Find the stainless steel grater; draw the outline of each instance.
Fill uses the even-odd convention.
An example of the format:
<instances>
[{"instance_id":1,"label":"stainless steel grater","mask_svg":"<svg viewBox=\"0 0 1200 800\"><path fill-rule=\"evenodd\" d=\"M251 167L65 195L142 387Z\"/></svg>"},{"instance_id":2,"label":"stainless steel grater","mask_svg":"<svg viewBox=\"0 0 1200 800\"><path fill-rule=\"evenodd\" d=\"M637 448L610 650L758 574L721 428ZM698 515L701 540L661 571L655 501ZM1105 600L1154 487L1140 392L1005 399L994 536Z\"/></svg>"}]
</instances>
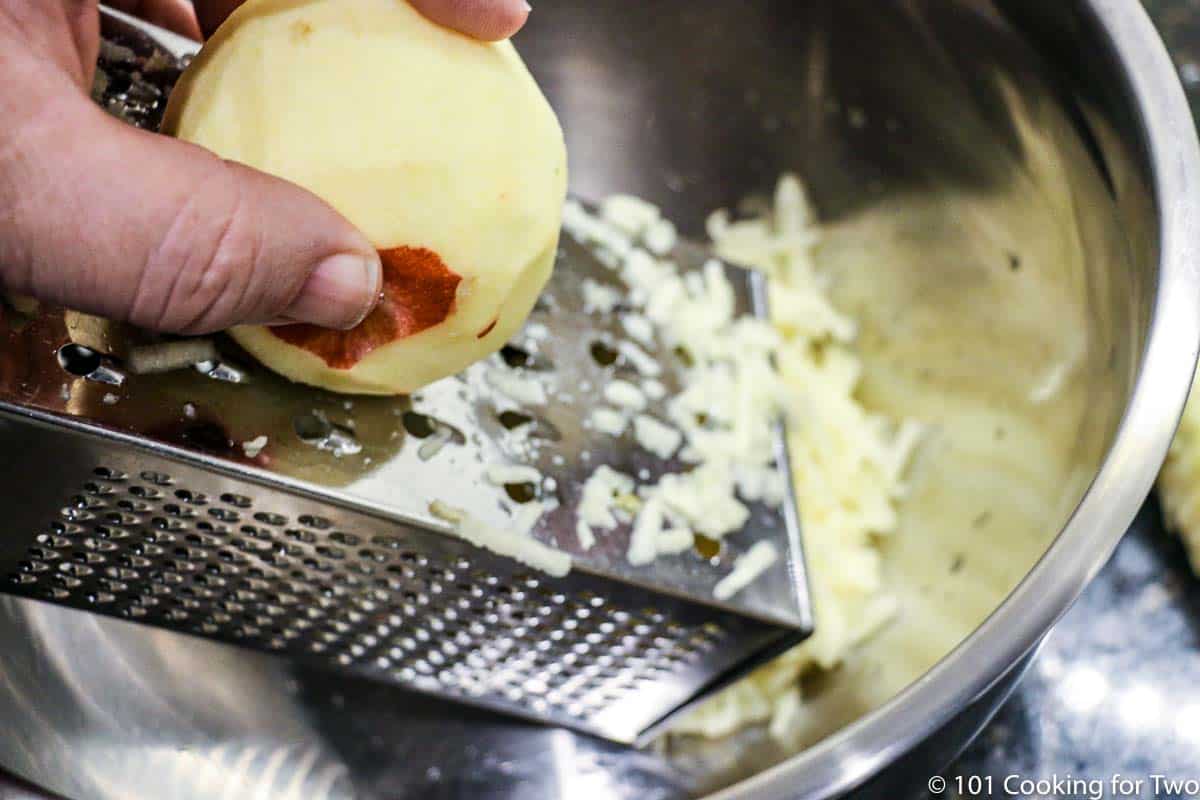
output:
<instances>
[{"instance_id":1,"label":"stainless steel grater","mask_svg":"<svg viewBox=\"0 0 1200 800\"><path fill-rule=\"evenodd\" d=\"M583 312L582 280L613 284L611 273L566 236L554 278L526 329L500 356L407 398L350 398L292 384L258 367L228 342L202 367L156 375L129 375L117 357L81 365L72 341L117 353L120 329L88 330L90 321L54 308L0 310L0 486L22 488L5 499L7 535L0 544L0 575L8 592L270 652L395 683L453 702L464 702L632 744L646 740L687 703L802 639L812 628L794 498L775 510L756 504L746 529L726 539L720 550L658 560L647 568L626 561L630 526L622 525L584 554L575 536L575 511L584 479L599 465L656 478L669 465L622 440L591 432L583 423L598 401L596 387L632 368L610 346L620 338L618 321ZM194 44L107 10L96 98L118 116L146 127L156 126L163 100ZM459 540L429 509L439 499L491 520L537 492L554 496L560 506L542 519L533 536L573 555L574 567L565 578L553 578ZM731 601L716 602L712 589L751 543L770 539L783 557ZM551 403L535 409L515 406L490 388L489 370L537 375L550 389ZM539 486L510 486L506 498L478 481L485 464L529 463L549 479ZM728 268L741 312L766 315L764 286L759 274ZM702 249L682 244L673 255L687 269L708 259ZM668 353L657 353L668 389L683 367ZM787 469L783 428L777 430L777 459Z\"/></svg>"}]
</instances>

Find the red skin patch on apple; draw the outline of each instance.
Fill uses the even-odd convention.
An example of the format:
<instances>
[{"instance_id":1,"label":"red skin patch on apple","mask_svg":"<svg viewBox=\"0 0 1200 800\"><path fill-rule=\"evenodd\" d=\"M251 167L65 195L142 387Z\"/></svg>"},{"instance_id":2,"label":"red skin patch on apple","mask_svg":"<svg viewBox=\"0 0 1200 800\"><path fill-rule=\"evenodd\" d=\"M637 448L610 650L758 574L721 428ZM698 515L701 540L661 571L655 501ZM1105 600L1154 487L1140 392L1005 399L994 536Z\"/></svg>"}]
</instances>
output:
<instances>
[{"instance_id":1,"label":"red skin patch on apple","mask_svg":"<svg viewBox=\"0 0 1200 800\"><path fill-rule=\"evenodd\" d=\"M383 268L383 292L381 301L362 323L347 332L305 324L271 327L269 331L285 342L309 351L321 358L331 368L344 370L352 368L371 352L389 343L412 336L441 323L452 313L461 276L449 269L436 253L427 248L401 247L379 251Z\"/></svg>"}]
</instances>

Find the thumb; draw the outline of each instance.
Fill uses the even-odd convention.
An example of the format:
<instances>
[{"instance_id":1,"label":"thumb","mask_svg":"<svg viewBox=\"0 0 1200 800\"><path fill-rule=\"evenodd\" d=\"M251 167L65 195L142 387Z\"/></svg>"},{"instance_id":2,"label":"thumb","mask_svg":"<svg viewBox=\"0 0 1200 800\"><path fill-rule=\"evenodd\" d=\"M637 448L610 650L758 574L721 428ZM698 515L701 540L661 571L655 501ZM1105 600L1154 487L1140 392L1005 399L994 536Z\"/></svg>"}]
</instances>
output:
<instances>
[{"instance_id":1,"label":"thumb","mask_svg":"<svg viewBox=\"0 0 1200 800\"><path fill-rule=\"evenodd\" d=\"M304 322L332 328L352 328L372 309L382 288L379 255L361 233L322 200L297 186L220 158L201 148L124 125L82 99L40 119L36 131L23 130L24 147L1 150L0 187L0 283L11 292L30 294L65 306L160 331L190 334L213 332L243 323Z\"/></svg>"}]
</instances>

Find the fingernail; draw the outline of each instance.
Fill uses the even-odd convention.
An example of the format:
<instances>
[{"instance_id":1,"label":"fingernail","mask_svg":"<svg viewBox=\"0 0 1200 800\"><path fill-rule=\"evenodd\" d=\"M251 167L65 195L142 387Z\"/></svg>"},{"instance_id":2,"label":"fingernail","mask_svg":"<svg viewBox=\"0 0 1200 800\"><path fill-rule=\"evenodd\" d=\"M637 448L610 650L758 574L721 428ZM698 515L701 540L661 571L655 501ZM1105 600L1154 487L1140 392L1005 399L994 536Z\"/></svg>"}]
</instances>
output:
<instances>
[{"instance_id":1,"label":"fingernail","mask_svg":"<svg viewBox=\"0 0 1200 800\"><path fill-rule=\"evenodd\" d=\"M349 329L359 324L376 305L381 290L382 268L378 255L339 254L326 259L311 273L300 294L283 315L287 321L302 322L335 329Z\"/></svg>"},{"instance_id":2,"label":"fingernail","mask_svg":"<svg viewBox=\"0 0 1200 800\"><path fill-rule=\"evenodd\" d=\"M527 14L532 12L532 7L528 1L527 0L524 4L524 9Z\"/></svg>"}]
</instances>

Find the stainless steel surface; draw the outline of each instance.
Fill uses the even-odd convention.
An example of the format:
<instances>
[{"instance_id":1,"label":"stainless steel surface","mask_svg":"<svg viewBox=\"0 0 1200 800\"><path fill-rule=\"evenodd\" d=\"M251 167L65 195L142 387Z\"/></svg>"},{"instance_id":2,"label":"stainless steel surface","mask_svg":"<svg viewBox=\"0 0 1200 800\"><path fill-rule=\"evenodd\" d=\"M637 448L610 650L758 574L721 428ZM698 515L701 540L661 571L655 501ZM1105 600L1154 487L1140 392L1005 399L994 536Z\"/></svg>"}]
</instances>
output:
<instances>
[{"instance_id":1,"label":"stainless steel surface","mask_svg":"<svg viewBox=\"0 0 1200 800\"><path fill-rule=\"evenodd\" d=\"M1162 528L1156 503L1145 506L1109 564L1049 636L1021 684L968 750L944 773L950 783L992 777L993 790L981 796L1004 798L1003 781L1011 775L1040 780L1054 775L1106 780L1117 774L1143 780L1143 790L1128 796L1154 799L1152 774L1161 774L1174 781L1195 779L1199 745L1195 723L1200 665L1195 625L1200 583L1191 572L1181 545ZM892 800L931 800L927 788L931 773L927 763L911 766L897 765L884 772ZM47 794L0 778L0 800L46 800ZM460 754L438 760L452 766ZM959 739L947 742L951 752Z\"/></svg>"},{"instance_id":2,"label":"stainless steel surface","mask_svg":"<svg viewBox=\"0 0 1200 800\"><path fill-rule=\"evenodd\" d=\"M622 356L603 360L590 355L600 343L615 351L623 337L618 316L588 313L584 282L624 289L615 274L568 236L560 247L559 264L527 326L502 354L405 398L348 398L281 380L230 346L218 358L226 379L215 379L214 366L163 374L121 373L122 352L140 333L46 307L33 317L0 323L0 412L9 422L6 447L29 455L0 466L0 484L36 483L9 519L14 531L0 551L8 592L275 653L402 684L416 690L629 743L641 740L695 697L799 641L811 626L794 501L749 503L750 519L710 556L697 551L635 567L628 561L632 521L598 536L596 546L582 547L576 529L584 483L600 465L650 484L687 467L585 425L612 379L640 380L640 367ZM167 88L142 76L172 56L158 48L158 31L106 15L106 28L119 42L102 54L99 102L144 125L159 111ZM455 538L433 507L438 501L503 531L530 501L545 505L531 535L573 557L567 577L551 577ZM758 541L771 541L781 557L760 579L725 602L714 599L714 589L740 556ZM665 345L650 350L666 394L648 402L646 412L664 419L668 402L684 388L686 364ZM762 278L754 273L726 266L736 315L767 315ZM513 463L536 468L543 481L512 487L490 486L487 469ZM504 392L502 379L537 385L548 400L526 404ZM702 250L681 244L672 255L682 270L700 270L708 259ZM784 431L775 429L778 467L786 474ZM80 342L105 355L105 362L78 348ZM505 424L505 414L524 414L520 425ZM99 369L122 380L96 380Z\"/></svg>"},{"instance_id":3,"label":"stainless steel surface","mask_svg":"<svg viewBox=\"0 0 1200 800\"><path fill-rule=\"evenodd\" d=\"M612 379L639 380L640 370L624 356L602 365L591 353L598 342L614 348L624 337L618 316L587 312L582 288L586 281L624 291L616 275L567 234L562 241L555 274L524 329L503 353L455 378L437 383L407 398L347 398L282 381L244 356L233 358L249 382L236 388L194 377L131 376L118 404L104 404L81 382L82 397L43 392L0 384L0 398L71 416L257 469L259 475L328 499L385 513L406 524L445 529L445 523L429 511L430 500L439 499L500 525L516 502L487 489L483 473L487 466L508 463L530 465L556 484L540 493L542 500L555 502L533 535L572 555L578 572L592 572L800 630L810 625L798 528L791 496L778 509L751 503L752 520L726 542L717 558L664 558L640 568L628 563L629 526L620 526L589 550L581 549L574 525L582 484L598 465L606 465L653 485L663 474L684 469L682 462L653 457L627 437L613 437L588 428L589 412L602 403L602 387ZM735 558L763 538L777 543L781 558L775 568L727 603L713 601L712 588L730 569ZM54 325L45 319L8 349L12 372L28 385L54 387L67 376L53 364L39 325ZM236 444L266 434L269 442L262 456L250 459L243 453L213 452L175 428L189 402L199 417L215 420ZM356 452L337 455L313 446L296 434L299 419L305 419L319 411L351 437ZM766 289L759 273L724 266L734 294L735 314L766 317ZM681 390L685 370L679 356L662 347L648 349L661 370L667 397L648 400L647 413L665 418L667 402ZM494 372L512 373L544 387L548 403L525 405L492 388L487 377ZM436 430L452 432L451 440L433 456L418 446L431 438L412 433L406 414L423 415ZM712 257L694 244L682 240L668 256L684 271L699 270ZM505 410L530 416L532 422L512 429L501 422ZM177 56L188 49L154 28L155 44L166 43ZM783 469L787 467L782 431L776 440Z\"/></svg>"},{"instance_id":4,"label":"stainless steel surface","mask_svg":"<svg viewBox=\"0 0 1200 800\"><path fill-rule=\"evenodd\" d=\"M819 256L837 270L839 302L864 317L865 397L885 407L908 372L933 384L918 397L941 429L936 447L924 455L906 513L906 529L883 553L905 612L895 625L809 694L813 736L790 751L755 733L713 745L676 740L636 752L483 714L448 717L400 690L364 682L331 690L323 676L209 645L17 600L6 603L3 716L23 723L0 743L0 762L66 795L93 797L319 796L568 797L782 797L889 796L860 785L906 755L938 769L957 741L918 749L928 734L950 723L958 741L972 734L1002 699L1027 655L1103 563L1148 489L1181 408L1200 338L1200 283L1196 278L1198 154L1195 136L1173 69L1142 10L1134 2L954 2L887 4L843 1L797 4L542 4L519 44L563 116L575 161L576 193L596 197L617 189L646 193L695 234L708 210L768 189L780 169L799 168L833 234ZM1014 423L984 437L957 425L957 403L973 396L1004 409ZM1028 395L1073 346L1079 346L1059 400L1035 402ZM984 481L979 456L1003 456L1024 482ZM207 684L198 688L174 680L182 666ZM865 294L863 272L890 293ZM959 573L949 567L960 550L967 556ZM850 244L887 244L870 253Z\"/></svg>"}]
</instances>

